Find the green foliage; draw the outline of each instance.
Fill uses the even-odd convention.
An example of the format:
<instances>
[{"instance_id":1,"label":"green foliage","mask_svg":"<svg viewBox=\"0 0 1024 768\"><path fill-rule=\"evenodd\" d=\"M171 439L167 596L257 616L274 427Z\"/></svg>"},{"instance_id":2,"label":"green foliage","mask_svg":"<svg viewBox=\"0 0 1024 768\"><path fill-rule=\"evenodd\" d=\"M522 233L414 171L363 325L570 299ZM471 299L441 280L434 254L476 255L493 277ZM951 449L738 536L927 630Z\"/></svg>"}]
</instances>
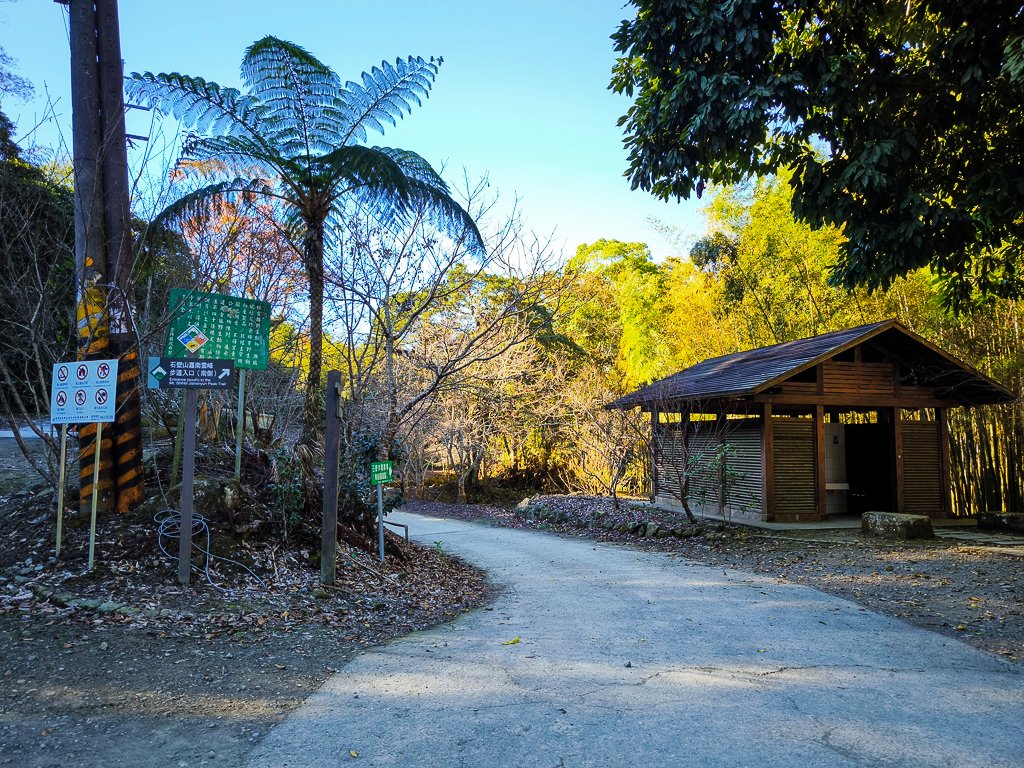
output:
<instances>
[{"instance_id":1,"label":"green foliage","mask_svg":"<svg viewBox=\"0 0 1024 768\"><path fill-rule=\"evenodd\" d=\"M618 372L623 388L631 388L658 376L662 349L658 326L659 304L665 292L664 277L660 268L652 261L649 249L645 244L602 240L589 245L581 245L567 266L567 271L577 279L578 290L567 325L567 334L583 348L601 368Z\"/></svg>"},{"instance_id":2,"label":"green foliage","mask_svg":"<svg viewBox=\"0 0 1024 768\"><path fill-rule=\"evenodd\" d=\"M1021 87L1023 19L1019 3L1002 0L926 0L905 3L852 0L809 4L800 0L633 0L637 18L624 22L613 37L619 54L610 87L636 99L619 124L625 128L632 185L664 198L700 196L708 184L729 185L792 168L793 212L814 227L843 227L847 238L831 271L832 282L848 286L888 287L898 277L928 265L944 279L943 301L956 308L970 307L974 295L1021 296L1020 257L1024 241L1024 120L1024 91Z\"/></svg>"},{"instance_id":3,"label":"green foliage","mask_svg":"<svg viewBox=\"0 0 1024 768\"><path fill-rule=\"evenodd\" d=\"M283 449L279 449L274 452L273 457L276 477L272 485L276 507L284 527L285 535L300 524L303 505L302 470L300 462L293 453Z\"/></svg>"},{"instance_id":4,"label":"green foliage","mask_svg":"<svg viewBox=\"0 0 1024 768\"><path fill-rule=\"evenodd\" d=\"M0 356L0 400L5 401L16 393L30 414L45 412L49 405L47 388L52 363L62 358L73 345L71 337L74 295L74 211L72 190L46 170L18 159L0 160L0 287Z\"/></svg>"}]
</instances>

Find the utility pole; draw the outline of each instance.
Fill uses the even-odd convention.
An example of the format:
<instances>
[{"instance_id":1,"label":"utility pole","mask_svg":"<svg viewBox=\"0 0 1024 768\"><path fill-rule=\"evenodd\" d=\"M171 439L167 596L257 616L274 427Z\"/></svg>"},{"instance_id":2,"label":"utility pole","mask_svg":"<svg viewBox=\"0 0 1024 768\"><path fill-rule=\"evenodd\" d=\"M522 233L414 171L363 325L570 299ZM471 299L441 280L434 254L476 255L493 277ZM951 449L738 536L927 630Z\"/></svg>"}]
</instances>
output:
<instances>
[{"instance_id":1,"label":"utility pole","mask_svg":"<svg viewBox=\"0 0 1024 768\"><path fill-rule=\"evenodd\" d=\"M97 476L102 509L126 512L142 500L144 475L142 466L140 373L138 339L132 314L133 268L122 75L117 0L54 0L69 8L75 188L75 254L77 293L77 328L80 359L93 359L111 356L119 357L116 422L108 432L112 442L101 447L99 474L95 475L95 425L80 429L80 505L91 497L93 477Z\"/></svg>"}]
</instances>

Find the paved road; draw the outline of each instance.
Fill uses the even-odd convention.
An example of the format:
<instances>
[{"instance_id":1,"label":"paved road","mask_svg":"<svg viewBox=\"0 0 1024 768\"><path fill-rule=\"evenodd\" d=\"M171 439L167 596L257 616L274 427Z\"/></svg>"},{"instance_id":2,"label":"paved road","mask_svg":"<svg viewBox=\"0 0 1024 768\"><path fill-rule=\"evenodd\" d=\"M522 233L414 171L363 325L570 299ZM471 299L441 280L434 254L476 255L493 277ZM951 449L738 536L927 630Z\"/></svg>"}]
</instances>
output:
<instances>
[{"instance_id":1,"label":"paved road","mask_svg":"<svg viewBox=\"0 0 1024 768\"><path fill-rule=\"evenodd\" d=\"M666 556L535 533L397 514L418 541L442 546L487 569L504 590L491 609L478 611L441 628L404 638L356 658L271 734L253 755L258 768L336 768L341 765L465 768L515 767L562 768L637 766L878 767L903 766L1024 767L1024 676L1006 663L947 638L862 609L852 603L805 588L739 572L725 572Z\"/></svg>"}]
</instances>

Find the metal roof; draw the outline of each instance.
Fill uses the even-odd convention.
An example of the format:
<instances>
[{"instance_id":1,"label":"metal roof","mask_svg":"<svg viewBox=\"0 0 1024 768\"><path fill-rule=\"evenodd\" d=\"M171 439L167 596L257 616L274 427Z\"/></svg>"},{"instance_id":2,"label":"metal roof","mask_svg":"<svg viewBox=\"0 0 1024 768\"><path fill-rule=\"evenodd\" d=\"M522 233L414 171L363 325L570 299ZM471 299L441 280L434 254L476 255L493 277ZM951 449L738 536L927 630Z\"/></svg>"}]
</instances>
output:
<instances>
[{"instance_id":1,"label":"metal roof","mask_svg":"<svg viewBox=\"0 0 1024 768\"><path fill-rule=\"evenodd\" d=\"M965 364L892 319L871 324L709 359L637 390L605 406L620 409L675 402L739 397L757 394L804 370L868 340L876 339L880 346L892 349L894 357L906 360L908 356L925 359L936 373L936 385L957 393L959 399L975 404L1013 401L1014 396L1000 384Z\"/></svg>"}]
</instances>

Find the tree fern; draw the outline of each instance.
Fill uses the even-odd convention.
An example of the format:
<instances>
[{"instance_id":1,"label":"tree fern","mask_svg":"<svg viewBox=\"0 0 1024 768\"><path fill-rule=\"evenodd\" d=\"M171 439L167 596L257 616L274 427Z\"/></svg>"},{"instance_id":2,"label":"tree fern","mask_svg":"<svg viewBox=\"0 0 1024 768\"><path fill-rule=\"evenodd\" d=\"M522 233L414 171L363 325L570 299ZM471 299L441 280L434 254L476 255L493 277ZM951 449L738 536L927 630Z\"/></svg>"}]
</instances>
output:
<instances>
[{"instance_id":1,"label":"tree fern","mask_svg":"<svg viewBox=\"0 0 1024 768\"><path fill-rule=\"evenodd\" d=\"M191 134L184 144L179 168L209 182L179 199L162 214L163 218L191 213L211 200L258 193L278 202L284 222L300 227L304 264L310 289L310 346L303 442L313 445L322 419L321 383L324 247L350 199L376 212L385 226L399 226L414 216L426 215L456 238L468 238L479 247L483 241L472 218L451 196L443 180L424 158L409 150L364 146L369 128L381 134L429 96L442 59L415 57L382 63L362 75L361 81L342 84L336 73L299 45L268 36L247 48L240 68L245 93L200 78L177 74L132 74L125 87L131 101L148 104L177 119Z\"/></svg>"}]
</instances>

